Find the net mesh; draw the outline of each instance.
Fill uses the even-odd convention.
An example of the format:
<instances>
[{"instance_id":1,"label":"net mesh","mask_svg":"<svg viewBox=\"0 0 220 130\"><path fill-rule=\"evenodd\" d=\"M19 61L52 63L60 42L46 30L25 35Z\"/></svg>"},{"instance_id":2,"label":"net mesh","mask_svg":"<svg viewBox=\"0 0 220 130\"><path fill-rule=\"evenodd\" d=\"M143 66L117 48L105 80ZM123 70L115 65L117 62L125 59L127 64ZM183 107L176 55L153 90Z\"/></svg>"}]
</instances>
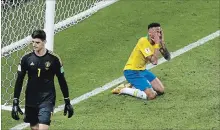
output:
<instances>
[{"instance_id":1,"label":"net mesh","mask_svg":"<svg viewBox=\"0 0 220 130\"><path fill-rule=\"evenodd\" d=\"M2 40L1 45L2 49L16 43L20 40L25 38L31 34L34 30L39 29L44 29L45 13L45 9L46 7L45 0L1 0L1 22L2 20L1 29L1 38ZM15 82L17 73L17 66L19 62L21 57L32 49L27 39L24 44L17 46L17 47L7 51L4 51L1 56L2 63L1 64L1 70L2 68L1 75L2 75L1 82L2 95L1 96L2 105L10 105L12 102L14 87ZM64 20L74 16L78 14L95 6L99 2L104 0L56 0L55 19L55 24L62 22ZM55 28L55 34L67 28L72 25L76 24L92 15L92 13L81 17L75 21L67 24L59 28ZM22 103L24 100L24 88L23 90L20 99ZM27 80L25 80L23 84L23 89L26 84Z\"/></svg>"}]
</instances>

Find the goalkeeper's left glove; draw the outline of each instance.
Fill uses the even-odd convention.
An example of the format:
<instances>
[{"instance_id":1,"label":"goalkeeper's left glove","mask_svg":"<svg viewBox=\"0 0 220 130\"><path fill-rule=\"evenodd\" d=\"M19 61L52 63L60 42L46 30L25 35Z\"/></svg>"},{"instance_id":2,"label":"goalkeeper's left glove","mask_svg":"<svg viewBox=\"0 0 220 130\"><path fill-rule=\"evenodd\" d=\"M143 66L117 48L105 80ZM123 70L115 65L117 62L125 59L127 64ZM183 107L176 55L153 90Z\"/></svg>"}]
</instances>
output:
<instances>
[{"instance_id":1,"label":"goalkeeper's left glove","mask_svg":"<svg viewBox=\"0 0 220 130\"><path fill-rule=\"evenodd\" d=\"M74 112L73 106L70 104L70 99L68 98L64 98L65 103L64 112L64 116L66 116L67 115L67 111L68 113L68 118L71 118L73 116Z\"/></svg>"},{"instance_id":2,"label":"goalkeeper's left glove","mask_svg":"<svg viewBox=\"0 0 220 130\"><path fill-rule=\"evenodd\" d=\"M23 114L23 113L20 107L19 106L19 99L15 98L13 99L13 103L11 115L14 120L19 120L20 118L19 119L19 114L18 114L19 112L22 116Z\"/></svg>"}]
</instances>

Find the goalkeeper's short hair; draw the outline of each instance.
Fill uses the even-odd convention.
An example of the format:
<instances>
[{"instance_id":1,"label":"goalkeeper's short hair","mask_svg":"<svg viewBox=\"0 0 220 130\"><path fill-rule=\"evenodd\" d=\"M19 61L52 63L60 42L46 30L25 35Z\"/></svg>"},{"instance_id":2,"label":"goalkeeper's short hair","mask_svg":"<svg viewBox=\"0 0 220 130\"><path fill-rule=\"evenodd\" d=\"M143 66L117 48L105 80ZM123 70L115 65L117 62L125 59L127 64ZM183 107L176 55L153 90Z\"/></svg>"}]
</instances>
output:
<instances>
[{"instance_id":1,"label":"goalkeeper's short hair","mask_svg":"<svg viewBox=\"0 0 220 130\"><path fill-rule=\"evenodd\" d=\"M32 34L31 36L33 39L38 38L42 40L43 41L47 40L46 39L46 34L44 30L35 30Z\"/></svg>"}]
</instances>

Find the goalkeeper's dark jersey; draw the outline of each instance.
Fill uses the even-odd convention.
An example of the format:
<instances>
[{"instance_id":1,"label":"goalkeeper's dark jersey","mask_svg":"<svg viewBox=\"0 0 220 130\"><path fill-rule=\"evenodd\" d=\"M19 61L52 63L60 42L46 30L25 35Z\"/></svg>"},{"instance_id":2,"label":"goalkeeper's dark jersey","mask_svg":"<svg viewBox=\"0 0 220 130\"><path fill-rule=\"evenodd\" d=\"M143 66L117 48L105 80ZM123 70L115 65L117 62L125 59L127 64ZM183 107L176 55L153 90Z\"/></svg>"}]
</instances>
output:
<instances>
[{"instance_id":1,"label":"goalkeeper's dark jersey","mask_svg":"<svg viewBox=\"0 0 220 130\"><path fill-rule=\"evenodd\" d=\"M56 95L54 81L54 76L56 75L58 79L61 89L65 98L69 96L68 91L68 89L66 81L64 77L64 72L62 64L60 59L57 55L52 52L47 50L46 54L43 56L38 56L33 52L29 53L22 57L21 61L18 67L18 76L16 81L15 88L14 98L19 98L22 87L23 80L25 76L26 72L28 75L28 80L25 93L25 105L28 106L35 106L44 103L51 103L55 104Z\"/></svg>"}]
</instances>

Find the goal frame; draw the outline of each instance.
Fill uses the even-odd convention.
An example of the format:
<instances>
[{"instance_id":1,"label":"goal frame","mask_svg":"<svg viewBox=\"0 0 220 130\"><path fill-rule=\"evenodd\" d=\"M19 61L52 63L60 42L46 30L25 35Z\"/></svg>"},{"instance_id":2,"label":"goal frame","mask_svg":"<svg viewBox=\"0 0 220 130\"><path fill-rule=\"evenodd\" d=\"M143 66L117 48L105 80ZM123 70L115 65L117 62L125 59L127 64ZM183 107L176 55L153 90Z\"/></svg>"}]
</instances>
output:
<instances>
[{"instance_id":1,"label":"goal frame","mask_svg":"<svg viewBox=\"0 0 220 130\"><path fill-rule=\"evenodd\" d=\"M71 27L68 25L74 25L78 23L77 21L81 19L85 20L84 19L86 16L91 15L108 6L120 0L103 0L96 3L95 4L94 6L80 13L79 13L72 17L70 17L64 20L59 22L56 24L54 24L55 18L55 10L56 0L45 0L46 4L45 17L45 21L43 30L46 32L47 36L47 41L46 48L52 51L53 51L54 45L54 37L57 32L64 30L61 28L67 27L65 26ZM15 52L19 50L16 48L22 47L29 44L31 40L31 36L29 35L22 39L10 44L10 45L1 48L1 56L2 58ZM9 105L6 103L3 105L1 105L1 109L11 111L12 109L11 105Z\"/></svg>"}]
</instances>

